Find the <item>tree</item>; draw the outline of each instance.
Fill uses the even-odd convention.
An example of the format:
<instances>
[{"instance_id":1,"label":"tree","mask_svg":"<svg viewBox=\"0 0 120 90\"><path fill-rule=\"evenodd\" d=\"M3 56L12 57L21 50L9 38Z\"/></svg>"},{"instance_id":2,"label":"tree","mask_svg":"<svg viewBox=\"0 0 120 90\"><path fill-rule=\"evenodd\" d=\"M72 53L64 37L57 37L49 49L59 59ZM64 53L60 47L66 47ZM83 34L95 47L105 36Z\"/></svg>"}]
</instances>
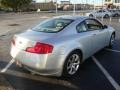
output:
<instances>
[{"instance_id":1,"label":"tree","mask_svg":"<svg viewBox=\"0 0 120 90\"><path fill-rule=\"evenodd\" d=\"M1 6L1 0L0 1L0 8Z\"/></svg>"},{"instance_id":2,"label":"tree","mask_svg":"<svg viewBox=\"0 0 120 90\"><path fill-rule=\"evenodd\" d=\"M25 7L25 6L30 4L32 0L1 0L1 5L7 8L12 8L14 10L12 11L18 12L16 11L20 10Z\"/></svg>"}]
</instances>

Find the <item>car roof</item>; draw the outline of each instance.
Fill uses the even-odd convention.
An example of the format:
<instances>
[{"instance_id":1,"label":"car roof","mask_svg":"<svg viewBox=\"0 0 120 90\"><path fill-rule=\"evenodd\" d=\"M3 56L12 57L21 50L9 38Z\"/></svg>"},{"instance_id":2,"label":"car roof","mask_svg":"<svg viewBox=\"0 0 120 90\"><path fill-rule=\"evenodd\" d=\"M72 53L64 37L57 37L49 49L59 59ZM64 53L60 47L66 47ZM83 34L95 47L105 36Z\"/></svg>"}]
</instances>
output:
<instances>
[{"instance_id":1,"label":"car roof","mask_svg":"<svg viewBox=\"0 0 120 90\"><path fill-rule=\"evenodd\" d=\"M88 16L84 16L74 15L64 15L60 16L53 17L55 18L60 18L67 19L76 20L80 19L83 20L89 18Z\"/></svg>"}]
</instances>

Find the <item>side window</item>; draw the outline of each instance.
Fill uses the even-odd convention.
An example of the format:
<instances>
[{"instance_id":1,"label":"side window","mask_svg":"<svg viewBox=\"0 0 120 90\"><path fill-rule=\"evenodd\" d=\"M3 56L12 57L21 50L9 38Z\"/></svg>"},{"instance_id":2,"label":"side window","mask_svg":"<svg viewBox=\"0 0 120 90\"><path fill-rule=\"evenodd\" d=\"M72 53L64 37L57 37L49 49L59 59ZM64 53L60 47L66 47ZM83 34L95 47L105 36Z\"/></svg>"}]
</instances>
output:
<instances>
[{"instance_id":1,"label":"side window","mask_svg":"<svg viewBox=\"0 0 120 90\"><path fill-rule=\"evenodd\" d=\"M78 24L76 28L78 32L83 32L87 31L87 29L85 23L86 22L83 22L79 24L79 26Z\"/></svg>"},{"instance_id":2,"label":"side window","mask_svg":"<svg viewBox=\"0 0 120 90\"><path fill-rule=\"evenodd\" d=\"M100 13L103 11L101 10L97 11Z\"/></svg>"},{"instance_id":3,"label":"side window","mask_svg":"<svg viewBox=\"0 0 120 90\"><path fill-rule=\"evenodd\" d=\"M107 12L104 10L102 10L102 12Z\"/></svg>"},{"instance_id":4,"label":"side window","mask_svg":"<svg viewBox=\"0 0 120 90\"><path fill-rule=\"evenodd\" d=\"M105 10L100 10L97 12L101 13L106 11Z\"/></svg>"},{"instance_id":5,"label":"side window","mask_svg":"<svg viewBox=\"0 0 120 90\"><path fill-rule=\"evenodd\" d=\"M94 19L88 19L87 21L86 19L86 24L89 30L98 30L103 29L103 25L101 23Z\"/></svg>"}]
</instances>

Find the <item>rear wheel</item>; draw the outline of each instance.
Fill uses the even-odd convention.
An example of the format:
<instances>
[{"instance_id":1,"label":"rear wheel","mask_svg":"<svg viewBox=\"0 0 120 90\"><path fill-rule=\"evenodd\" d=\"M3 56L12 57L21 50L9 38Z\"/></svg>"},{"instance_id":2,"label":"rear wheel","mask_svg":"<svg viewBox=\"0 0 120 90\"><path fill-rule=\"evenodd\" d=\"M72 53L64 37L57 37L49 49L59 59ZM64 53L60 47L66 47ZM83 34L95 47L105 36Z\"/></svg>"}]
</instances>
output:
<instances>
[{"instance_id":1,"label":"rear wheel","mask_svg":"<svg viewBox=\"0 0 120 90\"><path fill-rule=\"evenodd\" d=\"M116 13L114 16L117 17L120 15Z\"/></svg>"},{"instance_id":2,"label":"rear wheel","mask_svg":"<svg viewBox=\"0 0 120 90\"><path fill-rule=\"evenodd\" d=\"M91 15L90 13L89 17L93 17L92 13Z\"/></svg>"},{"instance_id":3,"label":"rear wheel","mask_svg":"<svg viewBox=\"0 0 120 90\"><path fill-rule=\"evenodd\" d=\"M110 17L107 13L104 17L105 18L109 18Z\"/></svg>"},{"instance_id":4,"label":"rear wheel","mask_svg":"<svg viewBox=\"0 0 120 90\"><path fill-rule=\"evenodd\" d=\"M75 51L71 53L67 58L64 65L63 72L63 76L72 76L76 74L77 74L78 71L80 66L81 60L81 54L79 52Z\"/></svg>"},{"instance_id":5,"label":"rear wheel","mask_svg":"<svg viewBox=\"0 0 120 90\"><path fill-rule=\"evenodd\" d=\"M115 40L115 36L114 32L111 36L109 44L109 48L112 48L113 45Z\"/></svg>"}]
</instances>

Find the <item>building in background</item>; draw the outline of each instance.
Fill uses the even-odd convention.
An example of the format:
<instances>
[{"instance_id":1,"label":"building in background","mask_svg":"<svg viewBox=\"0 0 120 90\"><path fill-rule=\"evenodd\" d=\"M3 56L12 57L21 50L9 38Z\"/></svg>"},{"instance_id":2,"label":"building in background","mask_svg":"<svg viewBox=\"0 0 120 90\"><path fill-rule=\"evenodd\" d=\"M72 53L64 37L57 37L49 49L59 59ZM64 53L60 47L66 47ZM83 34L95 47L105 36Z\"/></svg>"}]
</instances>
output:
<instances>
[{"instance_id":1,"label":"building in background","mask_svg":"<svg viewBox=\"0 0 120 90\"><path fill-rule=\"evenodd\" d=\"M70 1L64 1L66 0L62 1L61 0L60 4L65 4L63 5L67 4L70 4Z\"/></svg>"},{"instance_id":2,"label":"building in background","mask_svg":"<svg viewBox=\"0 0 120 90\"><path fill-rule=\"evenodd\" d=\"M70 0L65 0L63 1L64 0L60 1L59 6L58 4L59 7L57 8L61 8L59 9L66 11L73 10L74 6L74 4L71 3ZM93 5L88 4L84 4L80 3L82 4L75 4L75 8L77 10L84 10L93 9Z\"/></svg>"},{"instance_id":3,"label":"building in background","mask_svg":"<svg viewBox=\"0 0 120 90\"><path fill-rule=\"evenodd\" d=\"M60 3L58 5L58 9L61 10L71 10L73 8L71 3L69 2L71 1L69 1L63 0L65 1L60 1Z\"/></svg>"},{"instance_id":4,"label":"building in background","mask_svg":"<svg viewBox=\"0 0 120 90\"><path fill-rule=\"evenodd\" d=\"M104 4L105 4L107 8L119 8L120 10L120 0L105 0Z\"/></svg>"},{"instance_id":5,"label":"building in background","mask_svg":"<svg viewBox=\"0 0 120 90\"><path fill-rule=\"evenodd\" d=\"M55 10L55 6L54 2L51 1L47 2L49 1L45 2L39 2L31 3L29 7L31 10L35 10L35 12L38 8L39 9L42 11Z\"/></svg>"},{"instance_id":6,"label":"building in background","mask_svg":"<svg viewBox=\"0 0 120 90\"><path fill-rule=\"evenodd\" d=\"M39 10L42 11L55 10L56 8L56 0L40 0L42 1L38 0L33 0L33 1L30 5L29 7L28 5L28 9L36 11L37 9L41 9ZM57 2L57 4L58 10L62 10L67 11L73 10L74 5L70 2L72 0L60 0L62 1L58 0L60 2ZM89 4L84 4L80 3L82 4L76 4L75 7L76 10L92 10L94 6Z\"/></svg>"}]
</instances>

